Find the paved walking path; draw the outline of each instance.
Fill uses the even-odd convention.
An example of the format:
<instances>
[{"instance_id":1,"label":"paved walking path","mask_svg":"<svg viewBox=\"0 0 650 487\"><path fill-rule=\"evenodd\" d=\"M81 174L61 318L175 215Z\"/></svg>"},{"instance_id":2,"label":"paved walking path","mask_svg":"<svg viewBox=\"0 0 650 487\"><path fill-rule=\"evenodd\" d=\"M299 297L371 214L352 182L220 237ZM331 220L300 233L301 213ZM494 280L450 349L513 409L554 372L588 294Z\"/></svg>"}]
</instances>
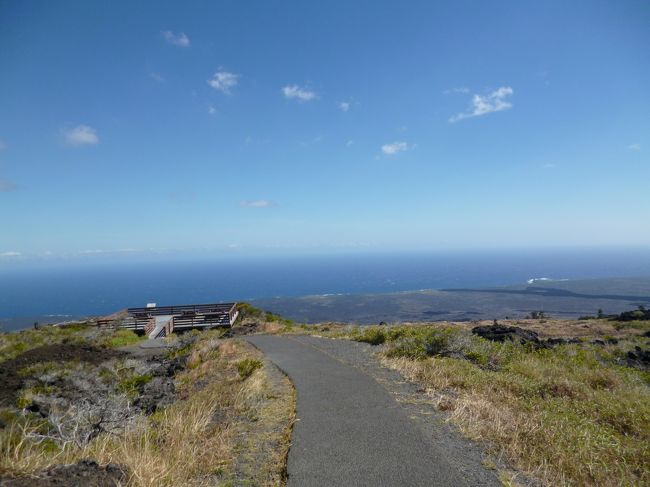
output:
<instances>
[{"instance_id":1,"label":"paved walking path","mask_svg":"<svg viewBox=\"0 0 650 487\"><path fill-rule=\"evenodd\" d=\"M319 347L319 339L311 337L259 335L247 338L291 377L297 391L297 413L288 460L288 487L330 486L441 486L498 485L491 474L485 475L468 474L455 467L443 444L437 444L407 413L387 390L370 376L327 352L326 347Z\"/></svg>"}]
</instances>

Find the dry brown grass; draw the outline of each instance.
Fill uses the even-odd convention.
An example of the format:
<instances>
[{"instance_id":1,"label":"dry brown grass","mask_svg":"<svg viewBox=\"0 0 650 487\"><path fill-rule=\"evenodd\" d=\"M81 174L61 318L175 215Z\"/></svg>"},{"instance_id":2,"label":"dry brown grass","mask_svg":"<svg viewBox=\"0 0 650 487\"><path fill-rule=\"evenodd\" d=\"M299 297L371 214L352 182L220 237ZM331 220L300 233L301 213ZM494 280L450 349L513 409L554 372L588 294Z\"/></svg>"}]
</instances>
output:
<instances>
[{"instance_id":1,"label":"dry brown grass","mask_svg":"<svg viewBox=\"0 0 650 487\"><path fill-rule=\"evenodd\" d=\"M587 485L609 486L634 485L648 485L650 478L650 391L641 374L618 367L598 366L589 356L581 357L575 347L566 347L565 352L522 353L500 370L485 370L466 360L440 357L418 360L403 357L383 359L385 365L399 371L408 378L425 386L439 409L449 412L449 417L469 438L487 442L498 456L505 456L515 468L552 486Z\"/></svg>"},{"instance_id":2,"label":"dry brown grass","mask_svg":"<svg viewBox=\"0 0 650 487\"><path fill-rule=\"evenodd\" d=\"M604 337L624 338L637 336L643 333L643 330L629 327L618 327L618 322L605 319L571 320L546 318L539 319L498 320L499 324L510 326L516 326L536 332L542 338L569 338L596 339ZM479 320L481 321L462 322L401 323L400 326L421 327L452 327L470 330L475 327L494 324L492 320Z\"/></svg>"},{"instance_id":3,"label":"dry brown grass","mask_svg":"<svg viewBox=\"0 0 650 487\"><path fill-rule=\"evenodd\" d=\"M72 463L83 458L94 458L101 464L114 463L125 467L129 475L127 485L137 487L169 486L246 485L278 486L284 483L285 461L294 413L295 397L289 380L267 362L243 381L236 369L236 361L246 358L263 360L263 356L249 344L232 340L219 340L208 333L195 344L189 359L190 367L177 377L182 400L148 418L143 417L122 436L101 435L83 448L69 448L64 451L48 448L27 439L27 429L0 436L0 472L22 475L29 474L59 463ZM37 424L25 428L38 428Z\"/></svg>"}]
</instances>

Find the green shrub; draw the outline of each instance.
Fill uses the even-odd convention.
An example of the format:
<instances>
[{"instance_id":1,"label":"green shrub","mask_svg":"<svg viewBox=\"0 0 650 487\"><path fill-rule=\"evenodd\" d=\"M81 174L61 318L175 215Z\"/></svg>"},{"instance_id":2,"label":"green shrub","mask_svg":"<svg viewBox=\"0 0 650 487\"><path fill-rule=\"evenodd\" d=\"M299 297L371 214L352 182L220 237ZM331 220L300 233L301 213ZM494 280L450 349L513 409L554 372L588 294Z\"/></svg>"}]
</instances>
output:
<instances>
[{"instance_id":1,"label":"green shrub","mask_svg":"<svg viewBox=\"0 0 650 487\"><path fill-rule=\"evenodd\" d=\"M124 329L119 329L114 331L113 331L111 335L102 341L101 344L109 348L117 348L132 345L141 341L145 339L145 336L140 336L134 332L130 330Z\"/></svg>"},{"instance_id":2,"label":"green shrub","mask_svg":"<svg viewBox=\"0 0 650 487\"><path fill-rule=\"evenodd\" d=\"M432 356L446 356L463 353L471 343L471 337L461 330L450 328L441 329L439 328L428 328L423 327L403 330L401 334L396 334L397 337L388 353L389 356L395 357L402 356L417 359L421 359Z\"/></svg>"},{"instance_id":3,"label":"green shrub","mask_svg":"<svg viewBox=\"0 0 650 487\"><path fill-rule=\"evenodd\" d=\"M361 334L355 337L356 341L368 343L372 345L379 345L385 343L386 339L386 333L382 329L376 328L366 328Z\"/></svg>"},{"instance_id":4,"label":"green shrub","mask_svg":"<svg viewBox=\"0 0 650 487\"><path fill-rule=\"evenodd\" d=\"M238 320L251 317L252 318L260 318L265 315L263 310L255 307L245 302L241 302L243 303L238 303L236 308L239 313Z\"/></svg>"},{"instance_id":5,"label":"green shrub","mask_svg":"<svg viewBox=\"0 0 650 487\"><path fill-rule=\"evenodd\" d=\"M51 386L39 385L29 388L20 390L16 402L16 406L21 409L28 407L32 402L34 396L39 395L46 395L54 392L55 388Z\"/></svg>"},{"instance_id":6,"label":"green shrub","mask_svg":"<svg viewBox=\"0 0 650 487\"><path fill-rule=\"evenodd\" d=\"M236 366L239 374L242 379L246 379L252 375L254 371L262 367L263 365L261 361L256 359L251 359L247 358L237 362Z\"/></svg>"},{"instance_id":7,"label":"green shrub","mask_svg":"<svg viewBox=\"0 0 650 487\"><path fill-rule=\"evenodd\" d=\"M147 383L151 381L153 375L147 374L142 375L131 375L122 379L117 385L118 390L123 392L130 396L137 396L141 390Z\"/></svg>"}]
</instances>

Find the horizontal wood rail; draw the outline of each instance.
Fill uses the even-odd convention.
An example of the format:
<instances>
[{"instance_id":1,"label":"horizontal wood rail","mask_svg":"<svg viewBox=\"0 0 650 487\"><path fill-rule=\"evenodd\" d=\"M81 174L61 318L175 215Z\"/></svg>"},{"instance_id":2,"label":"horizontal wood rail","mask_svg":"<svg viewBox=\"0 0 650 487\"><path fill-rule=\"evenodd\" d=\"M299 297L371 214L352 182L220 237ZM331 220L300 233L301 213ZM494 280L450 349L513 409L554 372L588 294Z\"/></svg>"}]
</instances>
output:
<instances>
[{"instance_id":1,"label":"horizontal wood rail","mask_svg":"<svg viewBox=\"0 0 650 487\"><path fill-rule=\"evenodd\" d=\"M183 330L195 328L220 327L232 327L238 316L237 303L216 303L212 304L201 304L174 306L165 306L145 308L127 308L128 317L121 319L99 319L96 324L101 327L111 326L124 328L143 332L148 335L156 328L156 316L172 316L163 333L167 335L172 333L174 329Z\"/></svg>"}]
</instances>

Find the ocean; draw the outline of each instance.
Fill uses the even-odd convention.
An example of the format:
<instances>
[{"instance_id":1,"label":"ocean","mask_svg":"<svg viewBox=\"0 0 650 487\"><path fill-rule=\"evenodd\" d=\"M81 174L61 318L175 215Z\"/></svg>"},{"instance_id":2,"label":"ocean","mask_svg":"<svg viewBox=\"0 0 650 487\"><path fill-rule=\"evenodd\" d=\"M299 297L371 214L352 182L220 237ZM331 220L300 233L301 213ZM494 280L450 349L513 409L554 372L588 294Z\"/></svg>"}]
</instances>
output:
<instances>
[{"instance_id":1,"label":"ocean","mask_svg":"<svg viewBox=\"0 0 650 487\"><path fill-rule=\"evenodd\" d=\"M431 289L460 288L479 288L521 284L535 278L576 279L611 277L650 277L650 250L604 251L568 251L359 253L346 255L215 258L161 259L141 262L136 259L107 261L59 262L40 265L17 265L0 267L0 323L7 330L28 326L34 321L55 322L77 317L107 314L123 308L154 302L163 305L252 300L262 298L333 294L362 294Z\"/></svg>"}]
</instances>

